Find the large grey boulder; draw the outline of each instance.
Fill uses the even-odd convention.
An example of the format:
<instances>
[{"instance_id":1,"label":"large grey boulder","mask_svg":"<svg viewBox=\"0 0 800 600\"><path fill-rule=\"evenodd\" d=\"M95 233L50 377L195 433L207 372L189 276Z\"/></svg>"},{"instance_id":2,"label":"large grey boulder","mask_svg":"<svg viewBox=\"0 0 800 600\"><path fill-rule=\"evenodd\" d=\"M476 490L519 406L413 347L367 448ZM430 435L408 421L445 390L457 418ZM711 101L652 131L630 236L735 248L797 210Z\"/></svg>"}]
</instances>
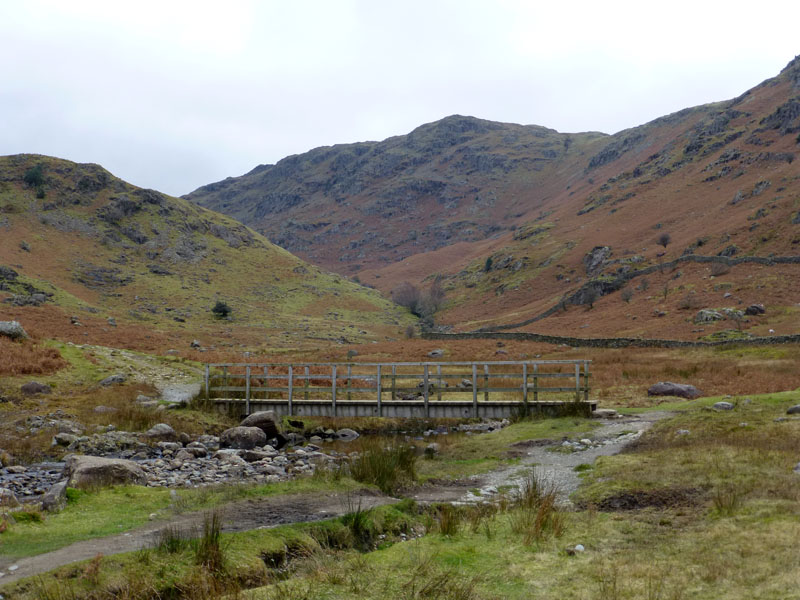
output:
<instances>
[{"instance_id":1,"label":"large grey boulder","mask_svg":"<svg viewBox=\"0 0 800 600\"><path fill-rule=\"evenodd\" d=\"M765 308L763 304L757 303L758 304L753 304L749 306L745 309L744 314L752 316L765 314Z\"/></svg>"},{"instance_id":2,"label":"large grey boulder","mask_svg":"<svg viewBox=\"0 0 800 600\"><path fill-rule=\"evenodd\" d=\"M350 441L355 439L359 437L359 434L355 431L349 428L344 428L336 431L337 438L344 441Z\"/></svg>"},{"instance_id":3,"label":"large grey boulder","mask_svg":"<svg viewBox=\"0 0 800 600\"><path fill-rule=\"evenodd\" d=\"M24 339L28 338L28 335L20 323L16 321L0 321L0 336L8 337L14 340L19 339Z\"/></svg>"},{"instance_id":4,"label":"large grey boulder","mask_svg":"<svg viewBox=\"0 0 800 600\"><path fill-rule=\"evenodd\" d=\"M159 441L174 442L178 440L178 435L172 427L165 423L158 423L148 430L145 434L148 438Z\"/></svg>"},{"instance_id":5,"label":"large grey boulder","mask_svg":"<svg viewBox=\"0 0 800 600\"><path fill-rule=\"evenodd\" d=\"M63 509L66 505L67 500L66 495L67 481L63 480L55 484L46 492L42 498L42 509L49 512L57 512Z\"/></svg>"},{"instance_id":6,"label":"large grey boulder","mask_svg":"<svg viewBox=\"0 0 800 600\"><path fill-rule=\"evenodd\" d=\"M239 426L223 431L220 437L220 445L223 447L239 449L251 449L265 445L267 441L266 435L262 429L258 427Z\"/></svg>"},{"instance_id":7,"label":"large grey boulder","mask_svg":"<svg viewBox=\"0 0 800 600\"><path fill-rule=\"evenodd\" d=\"M280 432L280 425L275 413L275 411L265 411L255 412L244 419L239 425L243 427L257 427L263 431L268 439L276 437Z\"/></svg>"},{"instance_id":8,"label":"large grey boulder","mask_svg":"<svg viewBox=\"0 0 800 600\"><path fill-rule=\"evenodd\" d=\"M720 312L715 310L709 309L702 309L695 315L694 322L700 324L705 323L709 323L722 320L726 317Z\"/></svg>"},{"instance_id":9,"label":"large grey boulder","mask_svg":"<svg viewBox=\"0 0 800 600\"><path fill-rule=\"evenodd\" d=\"M139 465L130 460L106 458L93 456L71 455L66 458L65 473L69 487L82 488L88 488L120 484L133 484L144 485L147 481L147 477Z\"/></svg>"},{"instance_id":10,"label":"large grey boulder","mask_svg":"<svg viewBox=\"0 0 800 600\"><path fill-rule=\"evenodd\" d=\"M712 408L719 411L729 411L734 409L734 406L731 402L721 401L714 404Z\"/></svg>"},{"instance_id":11,"label":"large grey boulder","mask_svg":"<svg viewBox=\"0 0 800 600\"><path fill-rule=\"evenodd\" d=\"M791 415L798 414L800 414L800 404L788 408L786 412Z\"/></svg>"},{"instance_id":12,"label":"large grey boulder","mask_svg":"<svg viewBox=\"0 0 800 600\"><path fill-rule=\"evenodd\" d=\"M701 396L702 392L692 385L669 382L659 382L648 388L648 396L675 396L688 399L694 399Z\"/></svg>"}]
</instances>

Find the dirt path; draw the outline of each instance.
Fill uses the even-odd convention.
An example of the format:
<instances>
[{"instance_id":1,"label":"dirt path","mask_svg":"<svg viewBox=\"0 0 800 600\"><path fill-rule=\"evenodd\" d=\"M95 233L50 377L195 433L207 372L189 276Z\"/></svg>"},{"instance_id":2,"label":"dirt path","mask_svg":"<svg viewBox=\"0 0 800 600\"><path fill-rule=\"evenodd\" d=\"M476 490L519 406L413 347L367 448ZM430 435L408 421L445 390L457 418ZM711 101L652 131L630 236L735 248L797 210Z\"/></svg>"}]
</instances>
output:
<instances>
[{"instance_id":1,"label":"dirt path","mask_svg":"<svg viewBox=\"0 0 800 600\"><path fill-rule=\"evenodd\" d=\"M466 503L489 499L503 486L517 486L530 466L538 466L544 476L558 487L563 502L568 505L570 496L581 482L573 467L583 463L592 463L597 457L615 454L638 437L655 422L670 415L665 412L654 412L639 416L600 421L601 425L588 436L596 445L581 451L555 452L547 449L559 445L561 441L535 440L514 445L521 458L521 463L469 479L423 486L413 491L410 496L420 502L445 502ZM229 504L223 509L223 531L238 532L297 522L308 522L336 517L351 512L355 507L367 508L397 502L395 498L383 496L364 490L355 494L295 495L256 499ZM70 563L92 558L99 553L106 555L133 551L153 545L155 537L167 524L189 532L202 527L204 512L196 512L176 516L168 520L156 521L130 532L98 539L82 541L49 553L13 561L0 555L0 586L21 578L48 571Z\"/></svg>"},{"instance_id":2,"label":"dirt path","mask_svg":"<svg viewBox=\"0 0 800 600\"><path fill-rule=\"evenodd\" d=\"M503 487L518 487L521 480L529 471L529 467L536 466L541 476L557 487L563 504L570 505L569 496L579 487L580 479L574 468L581 464L594 462L596 458L615 454L636 439L654 423L670 415L668 412L653 412L640 415L599 421L602 425L587 436L594 444L583 450L574 451L568 447L565 451L552 451L556 449L562 450L561 441L547 440L536 440L515 444L514 448L520 457L520 463L467 479L430 486L424 486L411 495L419 502L445 501L459 503L470 503L490 499Z\"/></svg>"},{"instance_id":3,"label":"dirt path","mask_svg":"<svg viewBox=\"0 0 800 600\"><path fill-rule=\"evenodd\" d=\"M276 527L284 524L315 521L333 518L348 513L359 507L365 509L399 501L394 498L379 495L369 490L350 493L333 493L315 496L305 495L290 495L256 499L232 503L222 509L224 532L237 532ZM25 577L49 571L74 562L90 559L99 554L106 556L153 546L159 532L168 525L190 533L201 530L206 511L178 515L168 520L153 521L145 526L122 534L77 542L66 547L40 555L13 560L0 555L0 572L5 573L0 579L1 586Z\"/></svg>"}]
</instances>

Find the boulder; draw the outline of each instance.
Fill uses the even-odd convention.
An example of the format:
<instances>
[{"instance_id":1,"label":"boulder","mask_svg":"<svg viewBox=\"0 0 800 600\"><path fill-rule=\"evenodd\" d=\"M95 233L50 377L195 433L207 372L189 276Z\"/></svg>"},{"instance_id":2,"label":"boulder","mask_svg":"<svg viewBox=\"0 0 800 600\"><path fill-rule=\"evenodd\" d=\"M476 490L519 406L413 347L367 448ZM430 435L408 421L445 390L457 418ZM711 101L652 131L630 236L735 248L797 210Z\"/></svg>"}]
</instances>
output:
<instances>
[{"instance_id":1,"label":"boulder","mask_svg":"<svg viewBox=\"0 0 800 600\"><path fill-rule=\"evenodd\" d=\"M69 446L69 445L78 440L78 436L70 433L66 433L62 432L55 435L53 439L53 445Z\"/></svg>"},{"instance_id":2,"label":"boulder","mask_svg":"<svg viewBox=\"0 0 800 600\"><path fill-rule=\"evenodd\" d=\"M732 403L724 401L719 401L721 402L718 402L713 405L713 409L718 410L720 410L729 411L734 409L734 405Z\"/></svg>"},{"instance_id":3,"label":"boulder","mask_svg":"<svg viewBox=\"0 0 800 600\"><path fill-rule=\"evenodd\" d=\"M220 437L220 445L223 447L239 449L251 449L265 445L267 441L267 437L263 430L259 427L239 426L223 431Z\"/></svg>"},{"instance_id":4,"label":"boulder","mask_svg":"<svg viewBox=\"0 0 800 600\"><path fill-rule=\"evenodd\" d=\"M788 408L787 410L787 414L800 414L800 404Z\"/></svg>"},{"instance_id":5,"label":"boulder","mask_svg":"<svg viewBox=\"0 0 800 600\"><path fill-rule=\"evenodd\" d=\"M69 487L86 488L119 484L131 484L146 485L147 477L139 465L130 460L106 458L93 456L69 455L66 460L65 473Z\"/></svg>"},{"instance_id":6,"label":"boulder","mask_svg":"<svg viewBox=\"0 0 800 600\"><path fill-rule=\"evenodd\" d=\"M610 409L597 409L591 413L591 417L601 419L609 419L616 418L619 416L616 410Z\"/></svg>"},{"instance_id":7,"label":"boulder","mask_svg":"<svg viewBox=\"0 0 800 600\"><path fill-rule=\"evenodd\" d=\"M106 378L99 382L100 385L105 387L124 383L126 380L126 376L123 374L115 374Z\"/></svg>"},{"instance_id":8,"label":"boulder","mask_svg":"<svg viewBox=\"0 0 800 600\"><path fill-rule=\"evenodd\" d=\"M256 427L262 430L265 434L268 440L277 436L280 432L280 424L275 412L271 411L264 411L256 412L246 417L239 425L243 427Z\"/></svg>"},{"instance_id":9,"label":"boulder","mask_svg":"<svg viewBox=\"0 0 800 600\"><path fill-rule=\"evenodd\" d=\"M702 309L694 316L694 322L699 324L704 323L709 323L725 319L724 316L721 312L715 310L709 309Z\"/></svg>"},{"instance_id":10,"label":"boulder","mask_svg":"<svg viewBox=\"0 0 800 600\"><path fill-rule=\"evenodd\" d=\"M28 395L46 394L50 394L52 390L48 385L33 381L23 384L20 388L21 393Z\"/></svg>"},{"instance_id":11,"label":"boulder","mask_svg":"<svg viewBox=\"0 0 800 600\"><path fill-rule=\"evenodd\" d=\"M703 393L694 386L687 384L682 384L670 382L659 382L651 386L648 390L648 396L675 396L688 399L694 399L701 396Z\"/></svg>"},{"instance_id":12,"label":"boulder","mask_svg":"<svg viewBox=\"0 0 800 600\"><path fill-rule=\"evenodd\" d=\"M0 507L7 508L14 508L20 505L19 501L15 495L11 490L4 488L0 488Z\"/></svg>"},{"instance_id":13,"label":"boulder","mask_svg":"<svg viewBox=\"0 0 800 600\"><path fill-rule=\"evenodd\" d=\"M752 316L765 314L765 308L763 304L752 304L745 309L744 314Z\"/></svg>"},{"instance_id":14,"label":"boulder","mask_svg":"<svg viewBox=\"0 0 800 600\"><path fill-rule=\"evenodd\" d=\"M42 509L49 512L57 512L63 509L66 505L67 500L66 495L67 481L63 480L51 486L42 498Z\"/></svg>"},{"instance_id":15,"label":"boulder","mask_svg":"<svg viewBox=\"0 0 800 600\"><path fill-rule=\"evenodd\" d=\"M14 340L19 339L25 339L29 337L20 323L16 321L0 321L0 336L8 337Z\"/></svg>"},{"instance_id":16,"label":"boulder","mask_svg":"<svg viewBox=\"0 0 800 600\"><path fill-rule=\"evenodd\" d=\"M158 423L148 430L145 434L148 438L159 441L174 442L178 441L178 435L172 427L165 423Z\"/></svg>"},{"instance_id":17,"label":"boulder","mask_svg":"<svg viewBox=\"0 0 800 600\"><path fill-rule=\"evenodd\" d=\"M359 434L355 431L351 429L347 428L343 428L336 432L337 438L344 441L348 441L353 440L359 437Z\"/></svg>"},{"instance_id":18,"label":"boulder","mask_svg":"<svg viewBox=\"0 0 800 600\"><path fill-rule=\"evenodd\" d=\"M248 462L254 462L270 458L274 455L269 453L262 450L245 450L241 455L244 460Z\"/></svg>"}]
</instances>

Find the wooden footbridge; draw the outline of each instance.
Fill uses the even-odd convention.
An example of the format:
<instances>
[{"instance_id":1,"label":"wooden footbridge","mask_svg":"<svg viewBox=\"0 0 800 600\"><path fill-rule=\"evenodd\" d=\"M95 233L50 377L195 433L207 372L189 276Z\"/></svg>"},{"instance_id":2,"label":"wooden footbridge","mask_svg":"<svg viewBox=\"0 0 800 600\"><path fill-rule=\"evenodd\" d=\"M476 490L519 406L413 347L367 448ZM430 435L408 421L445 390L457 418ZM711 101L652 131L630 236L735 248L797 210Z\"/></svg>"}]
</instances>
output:
<instances>
[{"instance_id":1,"label":"wooden footbridge","mask_svg":"<svg viewBox=\"0 0 800 600\"><path fill-rule=\"evenodd\" d=\"M456 418L474 417L503 418L521 414L588 413L596 408L596 403L589 400L590 360L538 360L534 361L341 363L305 363L295 364L233 363L205 364L204 396L220 410L239 416L262 410L274 410L278 415L411 418L415 417Z\"/></svg>"}]
</instances>

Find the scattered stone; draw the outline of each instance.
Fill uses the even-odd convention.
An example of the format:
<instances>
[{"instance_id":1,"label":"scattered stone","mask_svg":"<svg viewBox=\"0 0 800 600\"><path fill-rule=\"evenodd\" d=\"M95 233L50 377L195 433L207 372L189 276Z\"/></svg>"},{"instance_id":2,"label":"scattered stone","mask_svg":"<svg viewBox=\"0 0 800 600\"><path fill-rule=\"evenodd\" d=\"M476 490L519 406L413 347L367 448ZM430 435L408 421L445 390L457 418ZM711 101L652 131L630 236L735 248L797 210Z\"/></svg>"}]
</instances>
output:
<instances>
[{"instance_id":1,"label":"scattered stone","mask_svg":"<svg viewBox=\"0 0 800 600\"><path fill-rule=\"evenodd\" d=\"M48 385L33 381L23 384L20 388L21 393L26 395L49 394L53 391L51 389Z\"/></svg>"},{"instance_id":2,"label":"scattered stone","mask_svg":"<svg viewBox=\"0 0 800 600\"><path fill-rule=\"evenodd\" d=\"M744 314L752 316L765 314L765 308L763 304L752 304L745 309Z\"/></svg>"},{"instance_id":3,"label":"scattered stone","mask_svg":"<svg viewBox=\"0 0 800 600\"><path fill-rule=\"evenodd\" d=\"M676 435L681 436L689 435L690 434L690 430L684 429L680 429L676 431Z\"/></svg>"},{"instance_id":4,"label":"scattered stone","mask_svg":"<svg viewBox=\"0 0 800 600\"><path fill-rule=\"evenodd\" d=\"M591 417L601 419L611 419L616 418L619 416L616 410L610 409L597 409L591 413Z\"/></svg>"},{"instance_id":5,"label":"scattered stone","mask_svg":"<svg viewBox=\"0 0 800 600\"><path fill-rule=\"evenodd\" d=\"M263 431L268 439L276 437L280 432L280 428L279 421L274 411L260 411L252 414L245 418L239 425L243 427L257 427Z\"/></svg>"},{"instance_id":6,"label":"scattered stone","mask_svg":"<svg viewBox=\"0 0 800 600\"><path fill-rule=\"evenodd\" d=\"M338 439L345 441L350 441L355 439L359 437L359 434L355 431L351 429L347 428L343 428L336 432Z\"/></svg>"},{"instance_id":7,"label":"scattered stone","mask_svg":"<svg viewBox=\"0 0 800 600\"><path fill-rule=\"evenodd\" d=\"M9 508L14 508L20 505L19 501L14 493L10 490L4 488L0 488L0 507Z\"/></svg>"},{"instance_id":8,"label":"scattered stone","mask_svg":"<svg viewBox=\"0 0 800 600\"><path fill-rule=\"evenodd\" d=\"M107 387L113 385L121 384L125 383L127 377L123 374L115 374L106 378L99 382L99 385Z\"/></svg>"},{"instance_id":9,"label":"scattered stone","mask_svg":"<svg viewBox=\"0 0 800 600\"><path fill-rule=\"evenodd\" d=\"M267 441L266 435L262 429L258 427L238 426L224 431L220 437L220 445L223 447L238 449L253 449L260 446L264 446Z\"/></svg>"},{"instance_id":10,"label":"scattered stone","mask_svg":"<svg viewBox=\"0 0 800 600\"><path fill-rule=\"evenodd\" d=\"M110 407L102 405L99 405L94 407L93 412L100 414L117 412L118 409L114 407Z\"/></svg>"},{"instance_id":11,"label":"scattered stone","mask_svg":"<svg viewBox=\"0 0 800 600\"><path fill-rule=\"evenodd\" d=\"M800 414L800 404L788 408L786 412L786 413L791 415L796 414Z\"/></svg>"},{"instance_id":12,"label":"scattered stone","mask_svg":"<svg viewBox=\"0 0 800 600\"><path fill-rule=\"evenodd\" d=\"M78 436L73 434L67 433L62 432L55 435L53 439L53 445L68 446L78 440Z\"/></svg>"},{"instance_id":13,"label":"scattered stone","mask_svg":"<svg viewBox=\"0 0 800 600\"><path fill-rule=\"evenodd\" d=\"M27 339L28 335L20 323L16 321L0 321L0 336L8 337L14 340L19 339Z\"/></svg>"},{"instance_id":14,"label":"scattered stone","mask_svg":"<svg viewBox=\"0 0 800 600\"><path fill-rule=\"evenodd\" d=\"M431 457L437 455L440 451L440 444L433 442L435 443L430 443L426 446L424 451L425 455Z\"/></svg>"},{"instance_id":15,"label":"scattered stone","mask_svg":"<svg viewBox=\"0 0 800 600\"><path fill-rule=\"evenodd\" d=\"M430 357L442 357L444 354L444 350L442 349L435 349L426 354Z\"/></svg>"},{"instance_id":16,"label":"scattered stone","mask_svg":"<svg viewBox=\"0 0 800 600\"><path fill-rule=\"evenodd\" d=\"M112 327L116 327L118 325L113 317L108 317L107 320L108 325Z\"/></svg>"},{"instance_id":17,"label":"scattered stone","mask_svg":"<svg viewBox=\"0 0 800 600\"><path fill-rule=\"evenodd\" d=\"M669 382L659 382L651 386L648 390L648 396L674 396L689 399L695 399L701 396L702 392L692 385Z\"/></svg>"},{"instance_id":18,"label":"scattered stone","mask_svg":"<svg viewBox=\"0 0 800 600\"><path fill-rule=\"evenodd\" d=\"M174 442L178 439L178 435L172 427L165 423L158 423L148 430L144 435L154 440L158 440L168 442Z\"/></svg>"},{"instance_id":19,"label":"scattered stone","mask_svg":"<svg viewBox=\"0 0 800 600\"><path fill-rule=\"evenodd\" d=\"M201 343L197 340L193 340L190 344L190 347L196 349L200 348L201 347Z\"/></svg>"},{"instance_id":20,"label":"scattered stone","mask_svg":"<svg viewBox=\"0 0 800 600\"><path fill-rule=\"evenodd\" d=\"M46 492L42 498L42 509L49 512L57 512L63 509L66 505L67 500L66 495L67 481L64 480L55 484Z\"/></svg>"},{"instance_id":21,"label":"scattered stone","mask_svg":"<svg viewBox=\"0 0 800 600\"><path fill-rule=\"evenodd\" d=\"M719 411L729 411L734 409L734 405L729 402L722 401L714 404L712 408Z\"/></svg>"},{"instance_id":22,"label":"scattered stone","mask_svg":"<svg viewBox=\"0 0 800 600\"><path fill-rule=\"evenodd\" d=\"M94 456L73 455L67 456L65 471L69 487L84 488L120 484L136 484L143 485L147 484L147 478L141 467L131 460L106 458Z\"/></svg>"},{"instance_id":23,"label":"scattered stone","mask_svg":"<svg viewBox=\"0 0 800 600\"><path fill-rule=\"evenodd\" d=\"M705 323L709 323L725 319L724 316L721 312L715 310L709 309L702 309L694 316L694 322L700 324Z\"/></svg>"},{"instance_id":24,"label":"scattered stone","mask_svg":"<svg viewBox=\"0 0 800 600\"><path fill-rule=\"evenodd\" d=\"M793 472L798 475L800 475L800 462L793 468Z\"/></svg>"}]
</instances>

